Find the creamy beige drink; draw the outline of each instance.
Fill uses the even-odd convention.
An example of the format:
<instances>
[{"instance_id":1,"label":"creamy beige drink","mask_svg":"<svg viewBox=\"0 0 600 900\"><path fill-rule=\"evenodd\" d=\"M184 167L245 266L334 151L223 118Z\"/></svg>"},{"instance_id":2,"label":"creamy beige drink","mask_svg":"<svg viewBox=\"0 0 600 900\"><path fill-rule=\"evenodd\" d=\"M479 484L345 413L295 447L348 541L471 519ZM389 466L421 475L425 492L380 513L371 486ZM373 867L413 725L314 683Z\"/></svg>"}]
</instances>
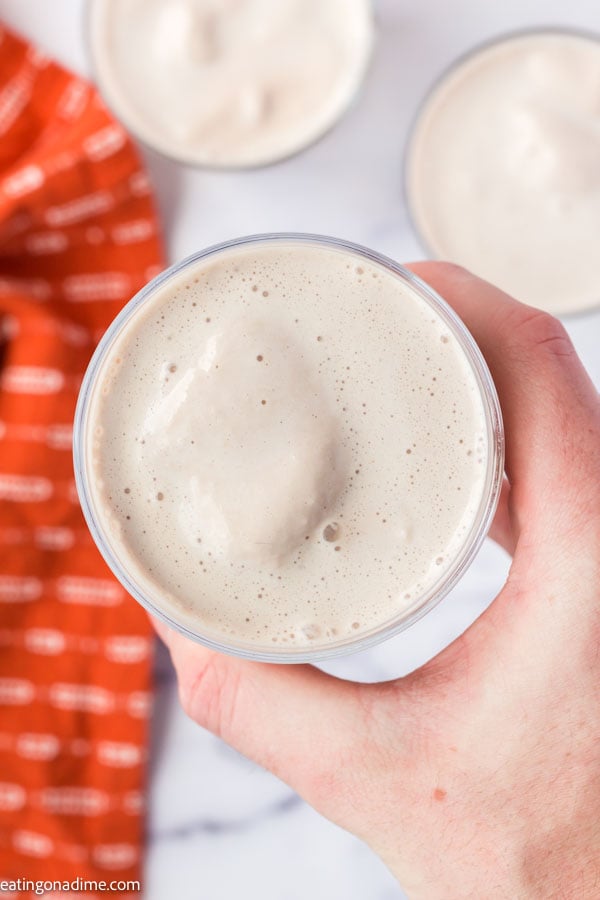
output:
<instances>
[{"instance_id":1,"label":"creamy beige drink","mask_svg":"<svg viewBox=\"0 0 600 900\"><path fill-rule=\"evenodd\" d=\"M94 0L91 9L91 36L96 74L108 103L136 134L166 154L195 164L222 166L251 166L272 162L300 150L328 130L351 102L365 74L373 41L371 0Z\"/></svg>"},{"instance_id":2,"label":"creamy beige drink","mask_svg":"<svg viewBox=\"0 0 600 900\"><path fill-rule=\"evenodd\" d=\"M416 226L434 255L460 263L518 298L554 313L568 313L586 309L600 303L600 256L599 249L600 203L600 40L568 33L521 34L478 51L455 67L432 92L420 115L411 143L407 172L408 193Z\"/></svg>"},{"instance_id":3,"label":"creamy beige drink","mask_svg":"<svg viewBox=\"0 0 600 900\"><path fill-rule=\"evenodd\" d=\"M157 286L116 333L88 389L84 446L93 514L107 544L144 598L179 624L206 639L261 652L324 648L367 635L414 609L448 580L490 507L501 466L495 445L493 411L483 392L478 360L465 350L455 324L416 287L381 263L341 247L285 238L244 243L191 262Z\"/></svg>"}]
</instances>

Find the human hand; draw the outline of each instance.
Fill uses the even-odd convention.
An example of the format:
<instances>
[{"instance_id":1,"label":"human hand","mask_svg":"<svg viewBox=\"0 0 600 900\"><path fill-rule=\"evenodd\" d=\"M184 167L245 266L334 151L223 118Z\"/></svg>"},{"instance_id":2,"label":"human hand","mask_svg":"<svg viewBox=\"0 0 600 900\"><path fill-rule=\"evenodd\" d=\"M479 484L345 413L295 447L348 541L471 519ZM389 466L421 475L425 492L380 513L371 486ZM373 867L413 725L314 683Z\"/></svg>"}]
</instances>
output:
<instances>
[{"instance_id":1,"label":"human hand","mask_svg":"<svg viewBox=\"0 0 600 900\"><path fill-rule=\"evenodd\" d=\"M182 706L193 719L284 780L321 813L366 841L387 863L411 898L543 899L600 897L600 420L599 399L559 322L519 303L461 269L446 264L426 263L411 267L455 308L475 336L488 362L500 396L506 428L506 483L491 535L514 555L507 583L491 606L467 632L416 673L384 684L362 685L338 680L311 667L256 664L210 652L157 622L157 629L169 647L178 674Z\"/></svg>"}]
</instances>

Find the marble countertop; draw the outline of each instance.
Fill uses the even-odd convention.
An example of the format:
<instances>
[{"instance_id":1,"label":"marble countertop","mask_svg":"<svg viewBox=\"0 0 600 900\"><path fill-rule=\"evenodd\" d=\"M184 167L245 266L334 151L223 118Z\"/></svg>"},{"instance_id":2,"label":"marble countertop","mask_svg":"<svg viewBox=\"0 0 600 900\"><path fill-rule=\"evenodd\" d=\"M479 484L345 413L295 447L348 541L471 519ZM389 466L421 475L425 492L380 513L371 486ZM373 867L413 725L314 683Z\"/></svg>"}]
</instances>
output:
<instances>
[{"instance_id":1,"label":"marble countertop","mask_svg":"<svg viewBox=\"0 0 600 900\"><path fill-rule=\"evenodd\" d=\"M318 144L292 160L258 171L229 173L192 170L145 152L156 183L172 261L210 244L239 235L269 231L313 231L358 241L404 262L422 256L408 219L402 189L402 158L408 129L425 91L451 61L477 43L516 28L558 24L579 28L598 28L598 0L504 0L503 4L468 0L374 0L379 24L378 46L364 90L345 119ZM178 705L176 685L167 652L160 646L156 664L157 701L153 722L148 850L144 882L146 900L260 900L401 900L403 893L380 861L360 842L320 817L275 779L187 720ZM464 630L492 600L506 576L508 561L504 553L488 541L458 588L428 617L403 634L376 649L328 665L326 670L367 682L400 675L423 663ZM81 74L90 74L84 31L85 0L0 0L0 16ZM566 322L579 353L600 385L600 312Z\"/></svg>"}]
</instances>

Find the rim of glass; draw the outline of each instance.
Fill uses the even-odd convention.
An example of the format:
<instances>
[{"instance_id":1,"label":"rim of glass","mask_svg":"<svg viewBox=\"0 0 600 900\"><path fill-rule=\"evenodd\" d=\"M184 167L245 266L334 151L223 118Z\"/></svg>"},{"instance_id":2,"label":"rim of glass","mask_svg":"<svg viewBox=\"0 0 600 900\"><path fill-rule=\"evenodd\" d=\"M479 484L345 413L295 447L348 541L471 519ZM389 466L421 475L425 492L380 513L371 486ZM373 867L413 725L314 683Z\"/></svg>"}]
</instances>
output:
<instances>
[{"instance_id":1,"label":"rim of glass","mask_svg":"<svg viewBox=\"0 0 600 900\"><path fill-rule=\"evenodd\" d=\"M357 104L362 93L372 65L377 37L377 17L373 0L364 0L371 14L371 28L370 43L363 67L354 90L349 97L339 108L334 118L311 138L295 148L269 160L252 163L236 163L232 164L204 162L182 153L176 153L156 144L135 125L118 109L118 105L105 89L97 59L97 47L94 38L95 27L94 23L95 9L104 0L87 0L84 16L84 40L91 69L91 77L102 99L112 114L127 130L143 148L157 154L162 158L194 170L210 172L235 173L258 171L277 166L297 157L323 141L336 129L342 120Z\"/></svg>"},{"instance_id":2,"label":"rim of glass","mask_svg":"<svg viewBox=\"0 0 600 900\"><path fill-rule=\"evenodd\" d=\"M542 26L533 26L507 31L483 40L462 52L446 66L430 83L420 100L409 125L402 165L402 190L404 203L413 232L418 242L428 259L440 262L445 257L437 253L426 237L418 222L410 184L410 173L415 139L422 117L438 92L455 72L486 51L522 38L550 35L578 37L600 44L600 33L590 29L551 24ZM554 314L560 318L575 319L598 312L600 308L600 292L598 299L593 305L581 310L559 312Z\"/></svg>"},{"instance_id":3,"label":"rim of glass","mask_svg":"<svg viewBox=\"0 0 600 900\"><path fill-rule=\"evenodd\" d=\"M321 235L298 233L269 233L243 237L216 244L189 256L163 271L136 294L115 318L101 339L91 359L83 379L75 411L73 446L75 480L83 513L95 543L110 569L123 586L147 611L192 640L214 650L259 662L298 663L325 661L365 650L409 628L438 605L457 583L474 560L488 532L498 504L504 471L504 433L500 404L490 372L474 339L462 321L447 303L420 278L388 257L355 243ZM479 387L486 420L488 459L485 483L477 516L451 566L441 578L398 615L356 636L317 646L276 651L192 630L187 614L180 621L150 598L130 575L114 550L96 512L91 490L87 462L87 434L88 418L95 388L104 363L116 339L142 306L164 285L188 268L227 251L250 245L267 244L310 244L348 253L382 267L406 284L436 311L458 341L469 362Z\"/></svg>"}]
</instances>

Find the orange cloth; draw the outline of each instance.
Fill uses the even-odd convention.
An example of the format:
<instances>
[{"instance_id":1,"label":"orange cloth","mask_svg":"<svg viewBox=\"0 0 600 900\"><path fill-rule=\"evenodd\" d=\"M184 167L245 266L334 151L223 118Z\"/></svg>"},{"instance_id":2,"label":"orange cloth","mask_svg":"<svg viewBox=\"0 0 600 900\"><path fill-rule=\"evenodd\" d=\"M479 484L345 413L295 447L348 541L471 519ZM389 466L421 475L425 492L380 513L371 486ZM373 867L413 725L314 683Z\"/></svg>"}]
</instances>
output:
<instances>
[{"instance_id":1,"label":"orange cloth","mask_svg":"<svg viewBox=\"0 0 600 900\"><path fill-rule=\"evenodd\" d=\"M92 88L13 35L0 29L0 880L138 879L143 825L144 777L150 697L151 634L146 615L111 576L87 532L75 493L71 452L72 422L79 385L96 341L120 308L162 265L162 251L149 183L137 153L121 126L113 120Z\"/></svg>"}]
</instances>

